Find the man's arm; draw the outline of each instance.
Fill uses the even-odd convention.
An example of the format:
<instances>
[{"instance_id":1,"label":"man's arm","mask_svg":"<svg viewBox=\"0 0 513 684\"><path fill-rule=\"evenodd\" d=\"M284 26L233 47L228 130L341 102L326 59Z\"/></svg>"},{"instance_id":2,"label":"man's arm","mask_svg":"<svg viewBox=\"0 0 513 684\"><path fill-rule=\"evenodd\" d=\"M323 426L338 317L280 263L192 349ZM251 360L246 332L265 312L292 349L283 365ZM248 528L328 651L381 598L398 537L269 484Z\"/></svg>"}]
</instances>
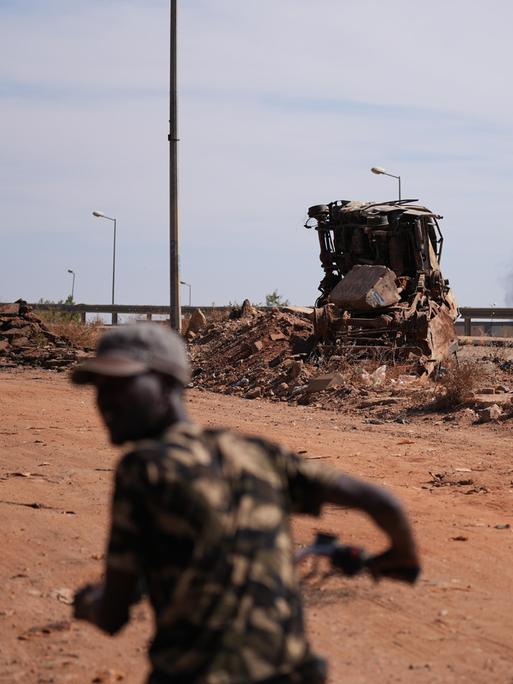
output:
<instances>
[{"instance_id":1,"label":"man's arm","mask_svg":"<svg viewBox=\"0 0 513 684\"><path fill-rule=\"evenodd\" d=\"M405 512L399 501L384 489L363 480L339 473L331 468L321 467L310 460L302 458L295 453L276 447L275 456L277 464L284 474L292 512L319 515L324 503L329 503L359 510L369 515L375 524L386 533L390 541L390 549L370 560L369 567L376 576L389 570L419 567L419 562L412 530Z\"/></svg>"},{"instance_id":2,"label":"man's arm","mask_svg":"<svg viewBox=\"0 0 513 684\"><path fill-rule=\"evenodd\" d=\"M107 569L105 583L94 585L86 585L75 594L74 607L74 617L89 622L110 635L116 634L129 620L129 608L137 599L137 577L133 574L113 569Z\"/></svg>"},{"instance_id":3,"label":"man's arm","mask_svg":"<svg viewBox=\"0 0 513 684\"><path fill-rule=\"evenodd\" d=\"M325 502L337 505L361 510L370 516L377 526L381 528L389 537L394 547L399 548L409 548L413 540L411 528L403 508L397 499L386 490L371 483L343 474L326 486L325 491Z\"/></svg>"},{"instance_id":4,"label":"man's arm","mask_svg":"<svg viewBox=\"0 0 513 684\"><path fill-rule=\"evenodd\" d=\"M378 575L382 572L396 568L419 567L419 562L412 530L405 512L399 501L386 490L359 479L354 478L347 475L341 475L324 486L324 502L360 510L369 515L375 524L386 533L390 541L390 547L388 551L375 557L370 564L370 569Z\"/></svg>"},{"instance_id":5,"label":"man's arm","mask_svg":"<svg viewBox=\"0 0 513 684\"><path fill-rule=\"evenodd\" d=\"M90 622L109 634L115 634L129 621L129 607L138 600L138 579L141 574L140 566L141 556L141 509L146 496L144 471L139 460L135 454L129 454L122 459L117 467L112 501L111 526L106 557L105 581L101 583L85 586L76 592L74 604L74 617Z\"/></svg>"}]
</instances>

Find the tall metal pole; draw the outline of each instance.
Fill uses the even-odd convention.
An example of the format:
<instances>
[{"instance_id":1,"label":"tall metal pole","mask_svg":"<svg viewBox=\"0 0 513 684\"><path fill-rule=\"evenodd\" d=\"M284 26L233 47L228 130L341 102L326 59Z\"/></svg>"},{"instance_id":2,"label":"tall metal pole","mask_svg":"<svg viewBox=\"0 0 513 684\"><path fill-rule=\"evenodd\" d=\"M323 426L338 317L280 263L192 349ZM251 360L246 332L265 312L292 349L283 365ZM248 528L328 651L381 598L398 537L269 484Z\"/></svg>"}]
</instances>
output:
<instances>
[{"instance_id":1,"label":"tall metal pole","mask_svg":"<svg viewBox=\"0 0 513 684\"><path fill-rule=\"evenodd\" d=\"M115 218L113 220L114 227L113 236L113 258L112 281L112 306L115 302L115 268L116 246L116 230L117 222Z\"/></svg>"},{"instance_id":2,"label":"tall metal pole","mask_svg":"<svg viewBox=\"0 0 513 684\"><path fill-rule=\"evenodd\" d=\"M401 194L401 177L399 176L397 176L398 180L399 192L399 200L401 200L402 199Z\"/></svg>"},{"instance_id":3,"label":"tall metal pole","mask_svg":"<svg viewBox=\"0 0 513 684\"><path fill-rule=\"evenodd\" d=\"M170 0L170 105L169 134L168 138L170 146L169 173L170 247L170 326L180 332L181 322L179 275L178 223L178 178L177 147L178 141L177 128L177 0Z\"/></svg>"}]
</instances>

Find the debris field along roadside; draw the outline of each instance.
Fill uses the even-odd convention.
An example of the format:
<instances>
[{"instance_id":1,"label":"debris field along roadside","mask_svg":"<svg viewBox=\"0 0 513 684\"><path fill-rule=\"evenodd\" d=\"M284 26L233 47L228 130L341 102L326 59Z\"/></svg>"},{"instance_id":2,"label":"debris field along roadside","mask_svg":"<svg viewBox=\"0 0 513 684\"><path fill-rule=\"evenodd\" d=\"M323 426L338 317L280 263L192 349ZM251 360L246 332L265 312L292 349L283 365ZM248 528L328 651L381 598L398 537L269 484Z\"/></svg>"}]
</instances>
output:
<instances>
[{"instance_id":1,"label":"debris field along roadside","mask_svg":"<svg viewBox=\"0 0 513 684\"><path fill-rule=\"evenodd\" d=\"M484 351L482 359L475 359L477 348L464 348L459 353L459 360L468 366L466 382L477 382L463 398L446 406L440 401L444 393L444 380L436 376L422 377L416 373L417 361L383 364L378 358L370 358L342 349L321 352L315 343L311 311L289 307L263 312L246 303L236 318L209 323L206 321L191 334L187 333L193 369L193 386L249 399L264 398L296 405L305 405L352 414L364 414L372 421L389 421L410 422L418 420L448 420L468 424L495 423L513 418L513 373L506 359ZM442 372L458 374L458 365L448 361ZM478 377L481 373L487 386L479 385Z\"/></svg>"},{"instance_id":2,"label":"debris field along roadside","mask_svg":"<svg viewBox=\"0 0 513 684\"><path fill-rule=\"evenodd\" d=\"M253 400L192 389L187 394L187 403L197 421L263 435L304 453L307 459L385 484L405 502L414 522L425 570L415 588L362 578L329 577L315 583L305 580L306 620L314 648L329 658L332 673L330 684L367 682L437 684L508 682L511 678L511 654L513 569L511 559L513 512L513 437L505 422L496 429L466 427L432 420L416 424L367 425L364 415L351 415L276 402ZM18 367L1 371L0 413L10 429L0 432L0 450L6 457L0 465L0 474L45 472L46 478L15 476L0 478L0 498L17 503L43 502L60 510L3 505L0 623L0 682L31 684L88 684L94 681L141 683L147 670L145 652L152 628L150 614L144 604L134 608L132 624L116 639L107 638L89 626L70 621L69 590L101 576L112 478L118 452L109 446L89 391L71 388L64 374ZM308 543L316 529L335 532L345 541L378 551L384 541L363 516L328 506L323 518L297 517L292 524L297 545ZM75 515L61 515L59 511L75 511ZM33 441L36 435L47 447Z\"/></svg>"},{"instance_id":3,"label":"debris field along roadside","mask_svg":"<svg viewBox=\"0 0 513 684\"><path fill-rule=\"evenodd\" d=\"M70 341L51 332L41 319L33 313L29 305L24 300L19 300L11 304L0 306L0 368L13 367L20 365L36 366L51 369L63 369L75 362L83 354L82 350L75 348Z\"/></svg>"},{"instance_id":4,"label":"debris field along roadside","mask_svg":"<svg viewBox=\"0 0 513 684\"><path fill-rule=\"evenodd\" d=\"M252 399L261 398L352 413L365 413L371 425L394 420L402 423L432 418L443 395L443 379L419 377L417 362L382 363L383 359L348 351L343 345L329 349L318 344L314 334L313 309L292 306L266 311L258 310L246 299L240 309L235 308L230 319L209 322L199 308L184 321L184 335L188 341L193 369L193 386ZM66 337L56 335L34 314L22 299L0 308L0 369L26 365L64 371L88 353ZM456 401L447 402L438 416L441 420L480 424L508 421L513 415L513 358L513 350L489 351L468 369L467 376L474 376L478 368L486 368L486 381ZM460 353L460 360L476 354L479 348L466 346ZM444 372L455 372L456 365L449 364Z\"/></svg>"}]
</instances>

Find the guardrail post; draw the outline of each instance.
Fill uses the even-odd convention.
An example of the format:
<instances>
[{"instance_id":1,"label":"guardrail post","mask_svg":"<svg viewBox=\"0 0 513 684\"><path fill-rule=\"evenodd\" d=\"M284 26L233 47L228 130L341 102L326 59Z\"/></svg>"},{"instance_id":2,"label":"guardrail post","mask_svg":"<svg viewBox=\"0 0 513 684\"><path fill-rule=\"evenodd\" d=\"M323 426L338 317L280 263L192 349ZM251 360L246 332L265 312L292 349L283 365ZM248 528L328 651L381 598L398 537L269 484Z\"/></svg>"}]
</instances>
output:
<instances>
[{"instance_id":1,"label":"guardrail post","mask_svg":"<svg viewBox=\"0 0 513 684\"><path fill-rule=\"evenodd\" d=\"M152 321L152 313L147 313L146 316L146 320L148 321Z\"/></svg>"},{"instance_id":2,"label":"guardrail post","mask_svg":"<svg viewBox=\"0 0 513 684\"><path fill-rule=\"evenodd\" d=\"M472 319L469 317L465 317L464 320L464 332L465 336L471 336L472 334L472 327L471 322L472 324Z\"/></svg>"},{"instance_id":3,"label":"guardrail post","mask_svg":"<svg viewBox=\"0 0 513 684\"><path fill-rule=\"evenodd\" d=\"M80 316L81 324L85 325L86 323L86 312L84 311L80 313Z\"/></svg>"},{"instance_id":4,"label":"guardrail post","mask_svg":"<svg viewBox=\"0 0 513 684\"><path fill-rule=\"evenodd\" d=\"M112 326L117 326L118 324L118 316L117 312L113 312L112 315L112 320L111 322Z\"/></svg>"}]
</instances>

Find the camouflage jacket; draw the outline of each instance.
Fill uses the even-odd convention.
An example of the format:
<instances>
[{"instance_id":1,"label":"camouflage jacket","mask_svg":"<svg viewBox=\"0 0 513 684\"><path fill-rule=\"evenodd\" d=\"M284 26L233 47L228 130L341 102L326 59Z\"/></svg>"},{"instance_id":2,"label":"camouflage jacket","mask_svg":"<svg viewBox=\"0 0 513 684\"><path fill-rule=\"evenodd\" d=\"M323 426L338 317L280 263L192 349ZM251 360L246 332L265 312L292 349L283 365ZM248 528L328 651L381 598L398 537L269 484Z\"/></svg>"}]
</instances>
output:
<instances>
[{"instance_id":1,"label":"camouflage jacket","mask_svg":"<svg viewBox=\"0 0 513 684\"><path fill-rule=\"evenodd\" d=\"M305 638L302 610L294 565L289 515L295 512L319 514L325 486L335 475L263 439L242 436L228 430L204 430L189 422L176 424L159 440L141 442L118 463L113 499L112 526L107 557L108 567L143 577L156 618L156 634L149 652L153 670L150 682L172 682L176 684L247 684L251 682L324 682L323 661L313 655Z\"/></svg>"}]
</instances>

